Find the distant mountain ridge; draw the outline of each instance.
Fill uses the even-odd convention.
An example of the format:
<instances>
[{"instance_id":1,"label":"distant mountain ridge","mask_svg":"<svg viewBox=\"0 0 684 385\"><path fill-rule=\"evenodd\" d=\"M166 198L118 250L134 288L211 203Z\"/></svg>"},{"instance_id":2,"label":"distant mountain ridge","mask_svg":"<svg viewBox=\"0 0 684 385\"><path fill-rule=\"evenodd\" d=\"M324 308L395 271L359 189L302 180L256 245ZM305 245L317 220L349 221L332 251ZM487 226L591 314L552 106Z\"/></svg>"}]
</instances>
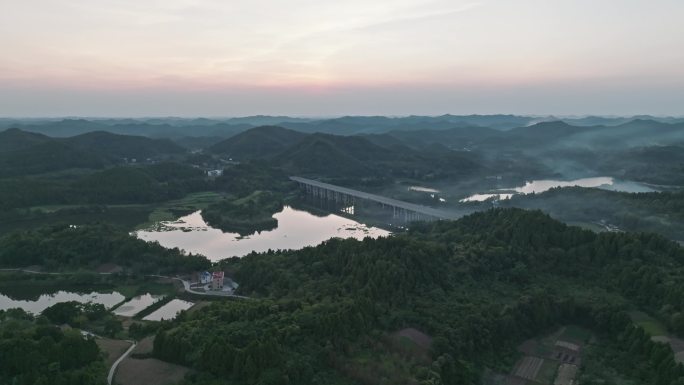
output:
<instances>
[{"instance_id":1,"label":"distant mountain ridge","mask_svg":"<svg viewBox=\"0 0 684 385\"><path fill-rule=\"evenodd\" d=\"M54 138L43 135L14 128L0 132L0 176L14 176L41 173L73 168L82 168L97 169L109 164L121 163L124 157L130 159L137 158L141 160L175 155L185 153L184 149L167 139L152 139L140 136L119 135L101 131L97 131L67 138Z\"/></svg>"},{"instance_id":2,"label":"distant mountain ridge","mask_svg":"<svg viewBox=\"0 0 684 385\"><path fill-rule=\"evenodd\" d=\"M307 133L320 132L340 135L379 134L394 131L412 131L426 129L450 129L458 127L483 127L503 131L550 121L563 121L574 126L617 126L639 119L671 124L684 122L684 117L655 117L651 116L613 117L590 116L577 118L571 117L504 115L456 115L447 114L438 116L406 116L398 117L376 116L349 116L330 118L305 118L281 116L254 116L231 118L133 118L111 119L96 118L42 119L18 119L0 118L0 128L19 128L26 131L36 132L55 137L69 137L93 131L106 131L118 134L140 135L161 138L201 137L206 136L228 138L248 129L260 126L279 126Z\"/></svg>"}]
</instances>

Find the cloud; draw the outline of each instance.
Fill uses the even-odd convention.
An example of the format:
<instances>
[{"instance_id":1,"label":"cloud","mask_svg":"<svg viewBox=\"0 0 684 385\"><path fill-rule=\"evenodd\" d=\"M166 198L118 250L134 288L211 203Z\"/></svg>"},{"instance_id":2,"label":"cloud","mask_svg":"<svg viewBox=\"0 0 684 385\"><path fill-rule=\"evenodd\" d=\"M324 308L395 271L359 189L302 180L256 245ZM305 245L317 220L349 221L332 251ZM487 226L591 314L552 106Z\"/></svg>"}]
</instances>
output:
<instances>
[{"instance_id":1,"label":"cloud","mask_svg":"<svg viewBox=\"0 0 684 385\"><path fill-rule=\"evenodd\" d=\"M42 85L53 89L90 91L159 90L181 93L230 89L316 90L314 92L384 88L435 97L445 94L426 92L444 86L455 89L512 89L545 85L563 95L568 84L604 85L618 82L639 87L654 86L665 88L684 79L684 29L679 16L684 12L683 1L654 0L648 4L621 0L566 0L550 1L528 0L229 0L24 0L0 2L0 44L3 48L3 59L0 63L0 83L33 89ZM389 101L394 95L377 93Z\"/></svg>"}]
</instances>

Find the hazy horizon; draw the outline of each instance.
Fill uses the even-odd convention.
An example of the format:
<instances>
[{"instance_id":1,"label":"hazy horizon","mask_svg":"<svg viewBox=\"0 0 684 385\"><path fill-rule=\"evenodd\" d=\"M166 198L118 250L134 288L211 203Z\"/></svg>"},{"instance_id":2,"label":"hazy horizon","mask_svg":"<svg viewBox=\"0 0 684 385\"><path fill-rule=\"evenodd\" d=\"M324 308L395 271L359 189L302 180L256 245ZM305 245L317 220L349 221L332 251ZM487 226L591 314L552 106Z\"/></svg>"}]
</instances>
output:
<instances>
[{"instance_id":1,"label":"hazy horizon","mask_svg":"<svg viewBox=\"0 0 684 385\"><path fill-rule=\"evenodd\" d=\"M292 115L297 116L489 114L630 116L635 115L682 116L684 101L684 41L684 3L674 0L637 1L613 0L506 1L502 0L394 0L336 2L331 0L255 1L182 0L148 1L27 0L0 5L0 44L3 48L3 60L0 64L0 116L106 116L111 117Z\"/></svg>"},{"instance_id":2,"label":"hazy horizon","mask_svg":"<svg viewBox=\"0 0 684 385\"><path fill-rule=\"evenodd\" d=\"M589 114L566 115L558 114L546 114L542 115L534 114L517 114L505 113L479 114L457 114L453 113L431 114L358 115L353 114L343 115L292 115L270 114L240 115L152 115L124 115L118 116L94 115L30 116L22 116L0 115L0 119L33 120L71 120L81 119L86 120L133 119L137 120L148 119L179 119L184 120L201 119L216 120L239 119L261 117L270 117L275 118L279 117L297 119L319 120L334 119L348 117L356 118L367 117L404 118L413 116L434 118L447 115L456 116L514 116L536 118L578 119L587 118L628 119L632 118L637 119L643 117L651 117L661 119L684 119L684 115L629 114L625 115Z\"/></svg>"}]
</instances>

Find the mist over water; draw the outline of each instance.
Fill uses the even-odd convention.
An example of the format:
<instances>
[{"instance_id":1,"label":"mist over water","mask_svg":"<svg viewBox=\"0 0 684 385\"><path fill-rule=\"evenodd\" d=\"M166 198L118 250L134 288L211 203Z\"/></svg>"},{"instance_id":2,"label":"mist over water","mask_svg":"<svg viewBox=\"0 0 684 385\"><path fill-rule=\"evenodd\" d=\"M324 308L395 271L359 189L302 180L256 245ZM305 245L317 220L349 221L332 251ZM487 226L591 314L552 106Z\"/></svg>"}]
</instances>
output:
<instances>
[{"instance_id":1,"label":"mist over water","mask_svg":"<svg viewBox=\"0 0 684 385\"><path fill-rule=\"evenodd\" d=\"M636 193L654 192L659 191L654 188L645 184L631 181L618 180L611 177L593 177L591 178L585 178L568 181L552 180L535 180L526 182L525 185L519 187L498 189L499 192L480 193L469 196L460 200L460 202L472 202L483 201L494 198L498 200L510 199L514 194L540 194L553 188L572 187L597 188L613 191Z\"/></svg>"}]
</instances>

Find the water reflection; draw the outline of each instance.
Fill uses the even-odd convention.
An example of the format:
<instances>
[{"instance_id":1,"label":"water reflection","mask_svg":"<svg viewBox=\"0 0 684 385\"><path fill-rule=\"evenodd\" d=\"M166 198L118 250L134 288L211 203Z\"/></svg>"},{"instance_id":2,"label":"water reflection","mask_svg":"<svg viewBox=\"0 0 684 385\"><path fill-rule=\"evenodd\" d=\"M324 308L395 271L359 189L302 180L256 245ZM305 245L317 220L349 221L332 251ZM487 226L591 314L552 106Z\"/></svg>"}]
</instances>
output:
<instances>
[{"instance_id":1,"label":"water reflection","mask_svg":"<svg viewBox=\"0 0 684 385\"><path fill-rule=\"evenodd\" d=\"M634 193L653 192L658 191L649 186L637 182L618 180L611 177L594 177L592 178L585 178L568 181L552 180L535 180L526 182L524 186L507 189L500 189L497 191L505 191L505 193L499 193L491 192L489 193L475 194L460 200L460 202L468 202L483 201L494 198L496 200L510 199L515 194L524 194L541 193L557 187L574 187L597 188L614 191Z\"/></svg>"},{"instance_id":2,"label":"water reflection","mask_svg":"<svg viewBox=\"0 0 684 385\"><path fill-rule=\"evenodd\" d=\"M186 310L193 306L194 303L187 301L176 299L174 299L169 302L150 314L143 318L143 320L152 321L170 320L175 318L182 310Z\"/></svg>"},{"instance_id":3,"label":"water reflection","mask_svg":"<svg viewBox=\"0 0 684 385\"><path fill-rule=\"evenodd\" d=\"M426 187L418 186L411 186L407 189L410 191L422 192L431 193L439 193L440 191L435 189Z\"/></svg>"},{"instance_id":4,"label":"water reflection","mask_svg":"<svg viewBox=\"0 0 684 385\"><path fill-rule=\"evenodd\" d=\"M514 195L510 193L503 193L501 194L475 194L468 197L460 200L460 202L480 202L485 201L489 199L502 200L510 199Z\"/></svg>"},{"instance_id":5,"label":"water reflection","mask_svg":"<svg viewBox=\"0 0 684 385\"><path fill-rule=\"evenodd\" d=\"M53 294L43 294L36 301L17 300L0 293L0 310L5 310L13 308L21 308L26 311L37 315L47 308L58 303L73 301L81 303L89 303L102 304L108 309L126 299L123 295L117 292L107 293L103 293L91 292L90 294L59 291Z\"/></svg>"},{"instance_id":6,"label":"water reflection","mask_svg":"<svg viewBox=\"0 0 684 385\"><path fill-rule=\"evenodd\" d=\"M388 236L390 232L374 227L370 227L347 218L332 214L320 217L306 211L294 209L286 205L281 212L274 214L279 226L274 230L259 232L243 237L236 233L225 233L206 224L198 211L172 222L162 222L153 228L136 232L137 237L147 241L157 241L163 246L170 248L178 247L189 252L202 254L215 261L224 258L234 256L243 256L253 251L260 252L281 249L300 249L307 246L313 246L334 237L362 239L368 237Z\"/></svg>"},{"instance_id":7,"label":"water reflection","mask_svg":"<svg viewBox=\"0 0 684 385\"><path fill-rule=\"evenodd\" d=\"M113 313L117 315L131 317L163 298L163 296L147 294L137 296L128 301L115 309L114 309Z\"/></svg>"}]
</instances>

